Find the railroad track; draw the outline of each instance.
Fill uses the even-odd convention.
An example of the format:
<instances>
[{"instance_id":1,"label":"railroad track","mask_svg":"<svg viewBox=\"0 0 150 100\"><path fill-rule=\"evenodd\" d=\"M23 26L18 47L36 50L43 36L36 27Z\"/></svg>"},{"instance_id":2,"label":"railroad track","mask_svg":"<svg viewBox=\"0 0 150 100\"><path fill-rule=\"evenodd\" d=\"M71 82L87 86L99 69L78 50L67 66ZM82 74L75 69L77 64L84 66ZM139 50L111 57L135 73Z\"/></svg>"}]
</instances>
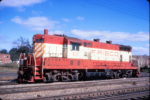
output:
<instances>
[{"instance_id":1,"label":"railroad track","mask_svg":"<svg viewBox=\"0 0 150 100\"><path fill-rule=\"evenodd\" d=\"M150 98L149 93L150 95L150 91L140 91L142 92L137 92L127 93L120 95L109 96L105 97L107 96L103 97L93 98L93 99L97 100L95 99L104 100L121 100L119 99L126 100L149 100ZM87 98L86 100L88 100Z\"/></svg>"},{"instance_id":2,"label":"railroad track","mask_svg":"<svg viewBox=\"0 0 150 100\"><path fill-rule=\"evenodd\" d=\"M8 81L0 81L0 86L13 85L17 85L18 83L17 84L16 80L12 80Z\"/></svg>"},{"instance_id":3,"label":"railroad track","mask_svg":"<svg viewBox=\"0 0 150 100\"><path fill-rule=\"evenodd\" d=\"M70 82L71 83L68 82L64 84L63 83L61 84L46 84L36 85L35 83L35 86L31 84L31 86L23 87L18 87L4 88L0 88L1 89L3 89L2 91L0 90L0 94L11 94L15 93L28 92L38 91L53 90L63 89L76 88L83 87L87 88L85 87L100 86L105 86L116 84L114 85L124 84L128 84L135 85L139 82L142 81L142 83L145 79L144 78L142 79L141 77L140 81L136 79L128 80L123 80L125 79L119 80L114 80L116 81L108 80L102 82L98 81L91 82L93 81L77 82L72 83ZM88 85L85 85L86 84Z\"/></svg>"},{"instance_id":4,"label":"railroad track","mask_svg":"<svg viewBox=\"0 0 150 100\"><path fill-rule=\"evenodd\" d=\"M126 87L140 87L144 86L149 87L149 78L131 78L127 79L123 79L107 80L92 81L76 82L69 82L57 83L39 84L29 84L19 85L1 86L0 89L0 98L9 99L19 99L17 98L23 99L27 97L28 99L33 98L42 97L46 97L47 95L51 97L63 95L81 94L88 93L94 93L98 91L102 93L104 91L112 90L117 89L117 88L122 89ZM15 98L14 96L15 94Z\"/></svg>"},{"instance_id":5,"label":"railroad track","mask_svg":"<svg viewBox=\"0 0 150 100\"><path fill-rule=\"evenodd\" d=\"M135 87L129 88L117 89L105 91L101 91L93 92L78 94L68 95L55 96L51 97L41 97L39 96L38 98L32 99L34 98L28 100L44 100L42 99L47 100L119 100L128 99L143 98L141 97L149 98L149 92L150 94L149 87L147 86L143 86L141 87Z\"/></svg>"},{"instance_id":6,"label":"railroad track","mask_svg":"<svg viewBox=\"0 0 150 100\"><path fill-rule=\"evenodd\" d=\"M113 81L117 82L124 81L122 82L130 81L128 82L140 81L144 81L149 80L149 77L144 77L142 78L134 78L120 79L114 79L102 80L98 80L86 81L82 81L68 82L62 82L48 83L35 83L31 84L33 83L25 84L17 84L14 80L13 82L9 81L3 81L1 82L0 80L0 89L5 88L5 89L8 88L17 88L32 87L36 87L40 86L40 87L44 86L57 85L62 85L66 84L64 85L69 84L69 86L71 82L72 86L74 84L83 84L81 83L92 84L98 82L103 83L107 83L105 82L110 83ZM4 85L1 85L2 84Z\"/></svg>"}]
</instances>

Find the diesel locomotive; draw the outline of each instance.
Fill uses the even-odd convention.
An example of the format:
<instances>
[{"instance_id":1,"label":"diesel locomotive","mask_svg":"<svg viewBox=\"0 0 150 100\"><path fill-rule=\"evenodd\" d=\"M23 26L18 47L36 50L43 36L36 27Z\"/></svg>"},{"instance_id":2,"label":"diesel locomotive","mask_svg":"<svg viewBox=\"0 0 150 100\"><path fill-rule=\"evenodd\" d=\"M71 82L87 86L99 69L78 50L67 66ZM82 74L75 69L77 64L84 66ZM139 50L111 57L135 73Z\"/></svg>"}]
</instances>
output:
<instances>
[{"instance_id":1,"label":"diesel locomotive","mask_svg":"<svg viewBox=\"0 0 150 100\"><path fill-rule=\"evenodd\" d=\"M33 36L33 53L29 53L29 54L22 53L20 56L20 66L18 72L18 82L22 83L23 82L31 82L42 81L46 82L63 81L72 81L83 80L92 78L110 78L131 77L137 77L138 75L138 68L132 62L132 48L129 46L122 45L118 44L112 44L112 41L106 41L106 43L99 41L99 39L94 39L93 41L89 40L84 40L63 35L59 35L57 34L53 35L49 35L47 29L45 29L43 34L37 34Z\"/></svg>"}]
</instances>

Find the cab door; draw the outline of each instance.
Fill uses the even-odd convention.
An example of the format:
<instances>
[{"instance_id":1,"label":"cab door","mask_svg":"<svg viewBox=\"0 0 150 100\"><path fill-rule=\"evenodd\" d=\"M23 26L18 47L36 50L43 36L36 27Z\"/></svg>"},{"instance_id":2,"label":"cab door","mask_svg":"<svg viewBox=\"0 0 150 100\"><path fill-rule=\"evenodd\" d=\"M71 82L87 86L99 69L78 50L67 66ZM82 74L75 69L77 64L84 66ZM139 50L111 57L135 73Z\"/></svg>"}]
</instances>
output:
<instances>
[{"instance_id":1,"label":"cab door","mask_svg":"<svg viewBox=\"0 0 150 100\"><path fill-rule=\"evenodd\" d=\"M67 53L68 48L68 44L66 39L64 39L63 50L63 56L62 54L63 58L67 58L67 55L68 51Z\"/></svg>"}]
</instances>

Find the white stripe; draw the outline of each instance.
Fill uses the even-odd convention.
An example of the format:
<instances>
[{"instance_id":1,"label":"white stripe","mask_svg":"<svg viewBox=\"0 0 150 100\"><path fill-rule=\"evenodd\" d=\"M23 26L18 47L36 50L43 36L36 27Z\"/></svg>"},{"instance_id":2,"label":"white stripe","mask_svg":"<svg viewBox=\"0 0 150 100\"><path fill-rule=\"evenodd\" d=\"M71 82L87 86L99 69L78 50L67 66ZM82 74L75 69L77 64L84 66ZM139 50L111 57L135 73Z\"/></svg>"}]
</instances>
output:
<instances>
[{"instance_id":1,"label":"white stripe","mask_svg":"<svg viewBox=\"0 0 150 100\"><path fill-rule=\"evenodd\" d=\"M72 50L72 46L71 45L67 45L67 58L80 59L87 59L96 60L111 61L120 61L120 55L124 56L123 57L123 62L129 62L129 57L133 55L131 54L133 53L125 51L113 50L106 49L96 48L90 48L82 46L80 46L79 51L76 51ZM63 45L57 44L44 43L45 47L44 49L45 51L43 55L43 57L62 57L63 55Z\"/></svg>"}]
</instances>

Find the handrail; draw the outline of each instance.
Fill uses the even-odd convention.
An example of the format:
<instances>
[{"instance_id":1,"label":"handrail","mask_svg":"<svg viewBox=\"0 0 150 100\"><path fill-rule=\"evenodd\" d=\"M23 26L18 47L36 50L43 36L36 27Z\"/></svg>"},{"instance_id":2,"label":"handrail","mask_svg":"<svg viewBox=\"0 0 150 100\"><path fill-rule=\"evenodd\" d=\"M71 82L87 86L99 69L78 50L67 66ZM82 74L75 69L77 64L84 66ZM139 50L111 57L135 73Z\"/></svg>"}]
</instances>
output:
<instances>
[{"instance_id":1,"label":"handrail","mask_svg":"<svg viewBox=\"0 0 150 100\"><path fill-rule=\"evenodd\" d=\"M32 53L33 54L34 64L34 77L36 74L36 60L35 55L36 54Z\"/></svg>"}]
</instances>

